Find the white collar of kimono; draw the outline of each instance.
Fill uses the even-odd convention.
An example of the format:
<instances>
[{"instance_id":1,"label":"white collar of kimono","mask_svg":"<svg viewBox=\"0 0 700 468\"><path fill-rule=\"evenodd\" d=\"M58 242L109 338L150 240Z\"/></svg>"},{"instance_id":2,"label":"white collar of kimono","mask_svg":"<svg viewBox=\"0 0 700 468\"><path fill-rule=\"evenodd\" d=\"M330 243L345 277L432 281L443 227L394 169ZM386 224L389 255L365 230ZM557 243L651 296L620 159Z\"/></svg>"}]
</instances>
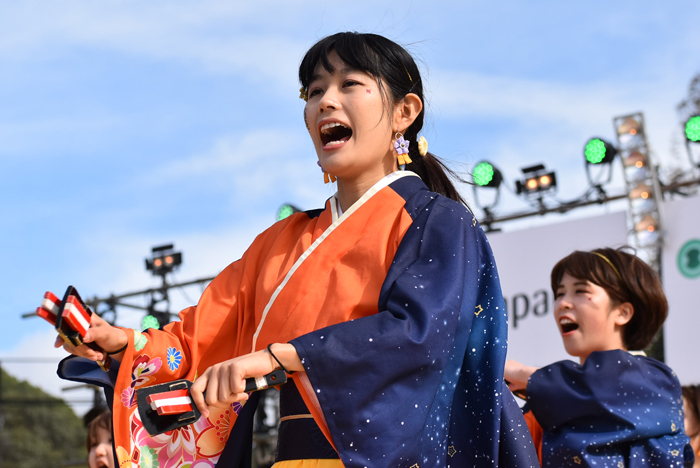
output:
<instances>
[{"instance_id":1,"label":"white collar of kimono","mask_svg":"<svg viewBox=\"0 0 700 468\"><path fill-rule=\"evenodd\" d=\"M300 256L286 275L284 279L275 290L263 311L261 319L253 338L252 352L256 352L256 345L258 337L262 329L269 311L279 294L286 285L293 274L300 266L329 235L346 219L356 211L375 194L385 187L402 177L411 176L420 177L412 171L397 171L387 175L380 180L373 186L358 200L346 211L339 214L339 204L337 196L337 192L331 197L330 204L332 215L332 223L314 243Z\"/></svg>"},{"instance_id":2,"label":"white collar of kimono","mask_svg":"<svg viewBox=\"0 0 700 468\"><path fill-rule=\"evenodd\" d=\"M383 188L389 185L400 178L407 176L412 176L419 177L417 174L411 171L396 171L385 176L381 179L373 186L345 212L341 209L337 191L332 197L330 205L332 214L332 221L334 225L339 219L344 219L345 215L348 215L355 211L360 207L375 194Z\"/></svg>"},{"instance_id":3,"label":"white collar of kimono","mask_svg":"<svg viewBox=\"0 0 700 468\"><path fill-rule=\"evenodd\" d=\"M644 351L640 350L629 350L628 353L635 356L641 356L646 357L646 353Z\"/></svg>"}]
</instances>

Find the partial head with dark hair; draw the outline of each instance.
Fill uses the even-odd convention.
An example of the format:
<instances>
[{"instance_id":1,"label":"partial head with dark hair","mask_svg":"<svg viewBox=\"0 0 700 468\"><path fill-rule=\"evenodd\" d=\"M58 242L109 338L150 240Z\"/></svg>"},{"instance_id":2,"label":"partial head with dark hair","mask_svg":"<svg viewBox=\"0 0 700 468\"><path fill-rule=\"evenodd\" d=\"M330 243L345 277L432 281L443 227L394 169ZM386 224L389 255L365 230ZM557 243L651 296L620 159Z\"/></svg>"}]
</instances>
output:
<instances>
[{"instance_id":1,"label":"partial head with dark hair","mask_svg":"<svg viewBox=\"0 0 700 468\"><path fill-rule=\"evenodd\" d=\"M630 248L625 247L618 249L606 248L596 249L590 252L576 251L559 261L551 271L551 287L556 297L566 275L601 288L605 291L610 300L612 308L628 303L631 307L632 314L622 329L622 341L627 350L640 350L648 347L666 319L668 311L668 303L659 278L650 266L633 254L626 252ZM568 325L561 330L569 330L573 325Z\"/></svg>"},{"instance_id":2,"label":"partial head with dark hair","mask_svg":"<svg viewBox=\"0 0 700 468\"><path fill-rule=\"evenodd\" d=\"M418 96L421 106L414 119L403 133L403 138L409 142L409 156L412 161L405 168L417 173L431 190L465 204L449 177L462 181L460 177L448 168L430 152L421 157L418 147L418 135L423 126L425 111L423 83L420 72L413 58L405 49L394 42L380 35L351 32L343 32L326 37L317 42L304 56L299 69L299 80L308 94L309 104L318 94L319 90L313 88L313 83L321 70L333 75L338 71L338 67L332 62L339 59L343 67L364 73L376 80L385 110L390 115L393 108L410 95ZM305 118L308 128L312 115L307 116L305 109ZM314 109L318 107L318 103L313 103ZM355 129L349 132L351 137Z\"/></svg>"},{"instance_id":3,"label":"partial head with dark hair","mask_svg":"<svg viewBox=\"0 0 700 468\"><path fill-rule=\"evenodd\" d=\"M88 463L90 468L112 468L115 466L112 442L112 414L107 408L105 410L93 418L88 427L87 447L88 453Z\"/></svg>"}]
</instances>

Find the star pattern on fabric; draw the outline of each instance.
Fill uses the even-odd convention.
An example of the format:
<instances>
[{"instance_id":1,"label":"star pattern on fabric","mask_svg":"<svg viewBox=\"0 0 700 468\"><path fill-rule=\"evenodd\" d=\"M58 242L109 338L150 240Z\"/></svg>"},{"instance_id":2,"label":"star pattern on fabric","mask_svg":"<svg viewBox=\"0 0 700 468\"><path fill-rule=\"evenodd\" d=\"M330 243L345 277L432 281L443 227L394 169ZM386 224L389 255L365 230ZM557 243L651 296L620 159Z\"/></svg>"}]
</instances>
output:
<instances>
[{"instance_id":1,"label":"star pattern on fabric","mask_svg":"<svg viewBox=\"0 0 700 468\"><path fill-rule=\"evenodd\" d=\"M481 305L478 305L474 308L478 310L475 312L475 316L477 316L477 318L482 311L483 313L483 309Z\"/></svg>"},{"instance_id":2,"label":"star pattern on fabric","mask_svg":"<svg viewBox=\"0 0 700 468\"><path fill-rule=\"evenodd\" d=\"M412 465L410 468L419 468L419 466L416 462L416 464Z\"/></svg>"},{"instance_id":3,"label":"star pattern on fabric","mask_svg":"<svg viewBox=\"0 0 700 468\"><path fill-rule=\"evenodd\" d=\"M477 222L475 217L474 219L473 217L472 222L472 227L475 227Z\"/></svg>"},{"instance_id":4,"label":"star pattern on fabric","mask_svg":"<svg viewBox=\"0 0 700 468\"><path fill-rule=\"evenodd\" d=\"M671 453L674 456L679 456L680 452L677 450L672 450Z\"/></svg>"},{"instance_id":5,"label":"star pattern on fabric","mask_svg":"<svg viewBox=\"0 0 700 468\"><path fill-rule=\"evenodd\" d=\"M674 424L676 423L672 423L671 428L672 432L675 432L677 428L678 427Z\"/></svg>"},{"instance_id":6,"label":"star pattern on fabric","mask_svg":"<svg viewBox=\"0 0 700 468\"><path fill-rule=\"evenodd\" d=\"M617 465L618 467L619 468L624 468L624 463L621 461L619 461Z\"/></svg>"},{"instance_id":7,"label":"star pattern on fabric","mask_svg":"<svg viewBox=\"0 0 700 468\"><path fill-rule=\"evenodd\" d=\"M578 456L574 456L573 459L573 461L577 464L581 464L581 460Z\"/></svg>"},{"instance_id":8,"label":"star pattern on fabric","mask_svg":"<svg viewBox=\"0 0 700 468\"><path fill-rule=\"evenodd\" d=\"M447 452L450 457L454 457L454 456L457 452L454 446L449 446L448 448L448 452Z\"/></svg>"}]
</instances>

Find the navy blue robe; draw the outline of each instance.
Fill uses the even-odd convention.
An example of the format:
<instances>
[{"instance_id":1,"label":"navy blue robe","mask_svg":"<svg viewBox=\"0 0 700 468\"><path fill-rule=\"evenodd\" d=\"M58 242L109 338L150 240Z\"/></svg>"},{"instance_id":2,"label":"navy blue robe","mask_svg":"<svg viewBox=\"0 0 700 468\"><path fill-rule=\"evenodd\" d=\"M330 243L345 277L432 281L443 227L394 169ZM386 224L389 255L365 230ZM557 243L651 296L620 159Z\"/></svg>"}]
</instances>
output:
<instances>
[{"instance_id":1,"label":"navy blue robe","mask_svg":"<svg viewBox=\"0 0 700 468\"><path fill-rule=\"evenodd\" d=\"M571 361L561 361L538 370L530 378L527 388L528 405L543 430L542 467L631 467L693 467L693 453L683 427L683 408L680 383L672 370L659 361L641 356L635 356L621 350L591 353L583 366Z\"/></svg>"}]
</instances>

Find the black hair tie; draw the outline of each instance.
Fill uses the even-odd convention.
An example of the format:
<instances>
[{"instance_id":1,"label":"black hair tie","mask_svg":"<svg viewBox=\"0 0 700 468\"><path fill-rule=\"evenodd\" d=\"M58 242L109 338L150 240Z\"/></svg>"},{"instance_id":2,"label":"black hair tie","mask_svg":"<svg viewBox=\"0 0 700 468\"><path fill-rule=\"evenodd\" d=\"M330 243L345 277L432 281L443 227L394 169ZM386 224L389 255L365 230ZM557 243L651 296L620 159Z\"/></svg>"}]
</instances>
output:
<instances>
[{"instance_id":1,"label":"black hair tie","mask_svg":"<svg viewBox=\"0 0 700 468\"><path fill-rule=\"evenodd\" d=\"M126 344L121 348L115 351L107 352L105 353L108 355L113 355L118 354L126 350L128 346L128 339Z\"/></svg>"},{"instance_id":2,"label":"black hair tie","mask_svg":"<svg viewBox=\"0 0 700 468\"><path fill-rule=\"evenodd\" d=\"M268 344L267 349L268 352L280 366L283 371L288 374L292 374L296 371L290 371L285 368L285 367L277 357L272 353L271 348L272 343Z\"/></svg>"}]
</instances>

